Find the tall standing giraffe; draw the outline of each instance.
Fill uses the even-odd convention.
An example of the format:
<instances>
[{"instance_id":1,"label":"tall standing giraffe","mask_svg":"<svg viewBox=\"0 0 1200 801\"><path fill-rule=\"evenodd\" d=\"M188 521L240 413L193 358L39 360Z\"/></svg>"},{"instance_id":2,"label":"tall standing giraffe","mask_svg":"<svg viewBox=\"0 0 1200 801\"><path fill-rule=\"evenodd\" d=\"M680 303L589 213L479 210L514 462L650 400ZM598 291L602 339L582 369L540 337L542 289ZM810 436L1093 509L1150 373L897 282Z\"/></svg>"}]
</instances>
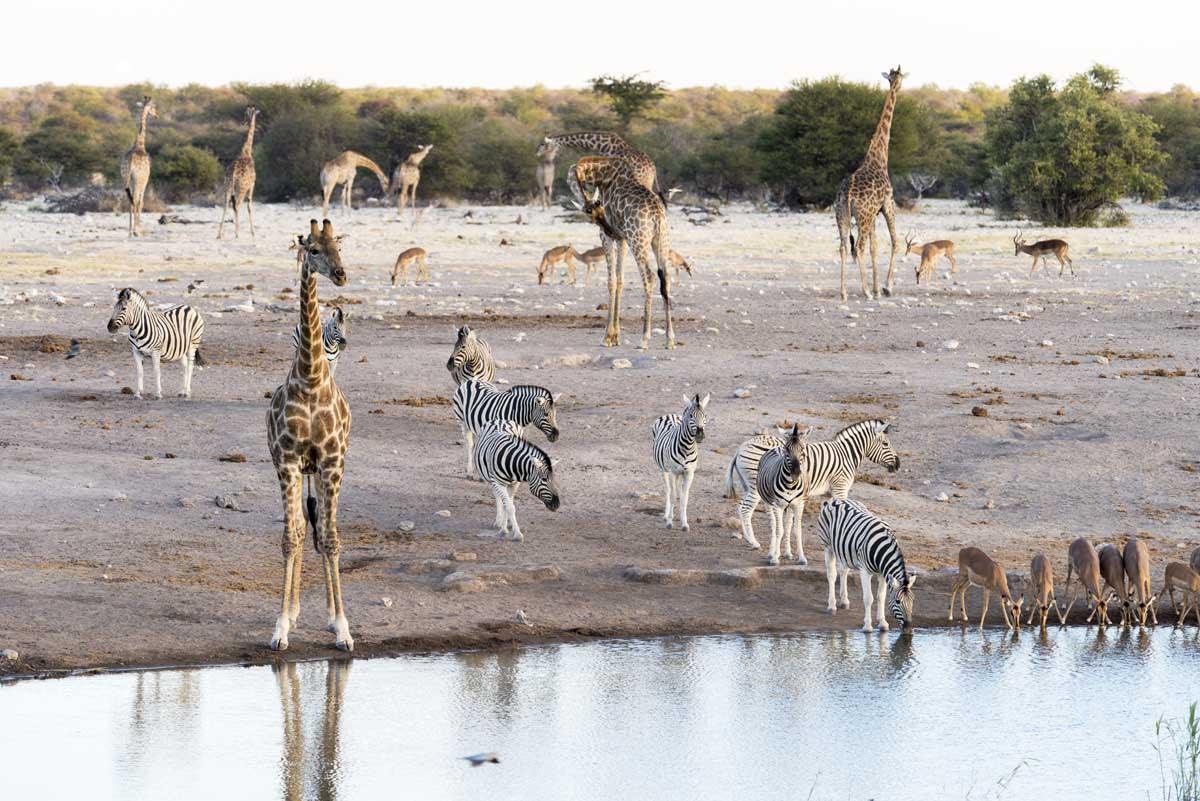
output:
<instances>
[{"instance_id":1,"label":"tall standing giraffe","mask_svg":"<svg viewBox=\"0 0 1200 801\"><path fill-rule=\"evenodd\" d=\"M253 155L253 147L258 109L250 105L246 110L248 125L247 135L238 158L230 165L227 175L223 212L217 238L223 238L223 225L232 202L235 224L235 238L240 237L240 205L244 202L246 206L250 228L251 236L255 236L252 209L253 194L256 178L256 173Z\"/></svg>"},{"instance_id":2,"label":"tall standing giraffe","mask_svg":"<svg viewBox=\"0 0 1200 801\"><path fill-rule=\"evenodd\" d=\"M882 75L890 84L882 112L862 165L840 184L835 204L835 217L839 231L841 267L840 296L844 302L847 298L845 283L845 261L848 238L852 257L858 265L863 292L868 299L879 296L876 260L877 253L876 216L883 213L892 243L884 294L892 295L893 275L897 244L893 191L888 172L888 151L891 126L898 92L904 77L899 66ZM872 271L872 290L867 289L865 269L860 255L864 240L869 242ZM856 222L858 230L857 244L850 229L852 220Z\"/></svg>"},{"instance_id":3,"label":"tall standing giraffe","mask_svg":"<svg viewBox=\"0 0 1200 801\"><path fill-rule=\"evenodd\" d=\"M566 146L588 154L615 157L621 159L628 176L636 182L655 192L665 205L666 199L660 189L655 165L648 155L630 144L616 133L591 131L570 133L544 137L539 150L539 155L543 147L552 147Z\"/></svg>"},{"instance_id":4,"label":"tall standing giraffe","mask_svg":"<svg viewBox=\"0 0 1200 801\"><path fill-rule=\"evenodd\" d=\"M134 144L121 160L120 169L124 189L129 202L129 237L142 235L141 216L145 192L149 181L151 169L151 159L145 147L148 117L158 117L155 102L148 95L143 98L141 105L139 128Z\"/></svg>"},{"instance_id":5,"label":"tall standing giraffe","mask_svg":"<svg viewBox=\"0 0 1200 801\"><path fill-rule=\"evenodd\" d=\"M601 240L608 268L609 293L608 323L603 343L606 347L620 345L620 299L623 286L624 247L627 243L641 273L645 297L643 336L640 349L648 348L651 335L653 272L650 266L651 251L656 261L659 289L665 307L667 348L675 348L668 275L670 245L666 207L654 191L630 177L627 166L619 157L583 157L569 169L569 180L575 184L573 191L585 198L585 210L601 229Z\"/></svg>"},{"instance_id":6,"label":"tall standing giraffe","mask_svg":"<svg viewBox=\"0 0 1200 801\"><path fill-rule=\"evenodd\" d=\"M537 152L539 163L536 169L536 178L540 203L543 209L548 209L553 198L553 186L555 175L555 162L559 147L558 143L544 140L538 147Z\"/></svg>"},{"instance_id":7,"label":"tall standing giraffe","mask_svg":"<svg viewBox=\"0 0 1200 801\"><path fill-rule=\"evenodd\" d=\"M281 609L270 644L273 650L287 649L289 631L298 619L305 517L302 485L305 474L314 476L319 495L315 506L310 498L308 507L315 548L324 560L329 631L336 633L336 647L348 651L354 650L340 589L339 544L336 515L351 422L350 408L330 374L324 352L316 284L318 272L340 287L346 284L347 278L331 223L327 218L320 229L316 220L311 220L309 236L297 236L298 258L301 264L300 325L299 341L287 380L274 391L266 417L268 443L282 492L285 516L283 551L285 563Z\"/></svg>"},{"instance_id":8,"label":"tall standing giraffe","mask_svg":"<svg viewBox=\"0 0 1200 801\"><path fill-rule=\"evenodd\" d=\"M334 159L324 164L320 173L320 178L323 194L323 217L327 217L331 196L334 190L339 184L343 185L342 200L343 209L347 214L351 209L351 198L353 185L358 167L367 168L375 174L386 197L390 190L387 176L377 163L365 156L353 151L345 151Z\"/></svg>"},{"instance_id":9,"label":"tall standing giraffe","mask_svg":"<svg viewBox=\"0 0 1200 801\"><path fill-rule=\"evenodd\" d=\"M420 165L433 148L433 144L427 144L411 154L400 164L395 169L393 175L393 188L398 192L397 199L398 216L402 217L405 206L409 201L408 193L411 193L411 204L415 217L416 211L416 193L420 178Z\"/></svg>"}]
</instances>

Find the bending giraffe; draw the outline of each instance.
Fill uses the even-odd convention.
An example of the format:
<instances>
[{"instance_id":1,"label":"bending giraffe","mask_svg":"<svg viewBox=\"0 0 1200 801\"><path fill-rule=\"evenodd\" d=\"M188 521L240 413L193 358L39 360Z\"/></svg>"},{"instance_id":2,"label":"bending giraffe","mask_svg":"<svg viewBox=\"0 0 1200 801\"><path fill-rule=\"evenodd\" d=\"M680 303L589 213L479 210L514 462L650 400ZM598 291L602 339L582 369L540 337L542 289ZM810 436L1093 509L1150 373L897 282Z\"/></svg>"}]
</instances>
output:
<instances>
[{"instance_id":1,"label":"bending giraffe","mask_svg":"<svg viewBox=\"0 0 1200 801\"><path fill-rule=\"evenodd\" d=\"M394 171L392 183L397 192L397 201L398 217L402 217L405 205L411 203L415 219L416 211L416 193L420 178L420 165L433 148L433 144L427 144L408 156Z\"/></svg>"},{"instance_id":2,"label":"bending giraffe","mask_svg":"<svg viewBox=\"0 0 1200 801\"><path fill-rule=\"evenodd\" d=\"M845 283L845 263L848 238L851 255L858 265L863 293L869 299L878 297L876 218L882 212L887 225L891 243L888 271L883 292L887 295L892 295L894 266L898 243L896 233L893 191L888 172L888 151L891 126L898 92L904 76L898 67L882 75L890 82L882 113L862 164L840 185L835 203L835 217L839 233L841 266L840 297L844 302L847 298ZM864 242L869 243L872 271L872 288L868 290L861 252ZM851 231L851 221L857 223L858 237L857 243Z\"/></svg>"},{"instance_id":3,"label":"bending giraffe","mask_svg":"<svg viewBox=\"0 0 1200 801\"><path fill-rule=\"evenodd\" d=\"M141 217L145 193L149 181L151 169L151 159L145 147L148 118L158 116L155 102L148 96L144 96L141 106L139 128L134 144L122 159L120 167L124 190L129 202L129 237L142 236Z\"/></svg>"},{"instance_id":4,"label":"bending giraffe","mask_svg":"<svg viewBox=\"0 0 1200 801\"><path fill-rule=\"evenodd\" d=\"M670 246L668 222L665 205L652 190L630 178L621 159L609 157L585 157L570 168L569 175L575 191L586 199L584 210L601 229L601 240L608 268L609 291L608 323L603 343L606 347L620 345L620 299L623 286L624 247L628 245L641 273L645 297L643 334L640 349L648 348L651 335L654 272L650 266L650 253L655 257L659 287L665 308L667 349L675 348L668 275Z\"/></svg>"},{"instance_id":5,"label":"bending giraffe","mask_svg":"<svg viewBox=\"0 0 1200 801\"><path fill-rule=\"evenodd\" d=\"M571 133L545 137L539 147L539 155L543 148L566 146L584 153L619 158L629 178L656 193L665 206L667 200L660 188L655 165L647 154L631 145L616 133L591 131Z\"/></svg>"},{"instance_id":6,"label":"bending giraffe","mask_svg":"<svg viewBox=\"0 0 1200 801\"><path fill-rule=\"evenodd\" d=\"M269 647L275 650L287 649L289 630L298 620L305 516L302 488L303 476L313 476L319 494L315 502L310 495L307 508L315 546L324 563L329 631L336 633L336 647L348 651L354 650L340 588L340 544L337 528L337 508L351 423L350 407L332 378L324 352L316 284L317 273L326 276L337 286L345 286L347 279L331 223L326 218L322 228L312 219L308 237L297 236L298 259L301 265L300 326L298 346L286 381L274 391L266 417L268 443L283 497L285 524L283 543L284 567L281 609Z\"/></svg>"},{"instance_id":7,"label":"bending giraffe","mask_svg":"<svg viewBox=\"0 0 1200 801\"><path fill-rule=\"evenodd\" d=\"M240 205L245 202L252 239L255 235L252 208L253 192L256 179L256 173L253 155L253 146L258 109L250 105L246 110L248 125L247 135L239 156L229 167L224 195L224 206L217 239L223 238L223 226L231 204L232 204L235 228L235 238L240 237Z\"/></svg>"},{"instance_id":8,"label":"bending giraffe","mask_svg":"<svg viewBox=\"0 0 1200 801\"><path fill-rule=\"evenodd\" d=\"M354 151L346 151L324 165L320 173L323 196L323 217L327 217L331 196L334 190L339 184L343 185L342 198L343 211L347 213L352 209L351 202L352 190L357 171L360 167L369 169L375 174L386 197L390 190L387 176L376 162Z\"/></svg>"}]
</instances>

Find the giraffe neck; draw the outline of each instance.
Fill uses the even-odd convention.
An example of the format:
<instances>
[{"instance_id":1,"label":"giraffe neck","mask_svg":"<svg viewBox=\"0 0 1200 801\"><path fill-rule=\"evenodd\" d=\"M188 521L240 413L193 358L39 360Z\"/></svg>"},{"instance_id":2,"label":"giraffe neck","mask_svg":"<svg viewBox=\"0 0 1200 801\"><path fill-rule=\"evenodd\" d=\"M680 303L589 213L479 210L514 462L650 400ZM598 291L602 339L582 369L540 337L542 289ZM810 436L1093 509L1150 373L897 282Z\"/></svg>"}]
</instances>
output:
<instances>
[{"instance_id":1,"label":"giraffe neck","mask_svg":"<svg viewBox=\"0 0 1200 801\"><path fill-rule=\"evenodd\" d=\"M886 170L888 162L888 152L891 127L897 95L898 86L891 86L888 91L882 113L870 143L864 163L871 163Z\"/></svg>"},{"instance_id":2,"label":"giraffe neck","mask_svg":"<svg viewBox=\"0 0 1200 801\"><path fill-rule=\"evenodd\" d=\"M593 151L602 155L624 155L629 153L632 148L625 140L614 134L599 132L585 132L581 133L566 134L551 137L551 140L559 144L579 149Z\"/></svg>"},{"instance_id":3,"label":"giraffe neck","mask_svg":"<svg viewBox=\"0 0 1200 801\"><path fill-rule=\"evenodd\" d=\"M316 273L306 259L302 267L300 302L300 335L296 355L294 370L295 375L311 384L319 383L328 375L322 340L322 333L319 316L319 304L316 285Z\"/></svg>"},{"instance_id":4,"label":"giraffe neck","mask_svg":"<svg viewBox=\"0 0 1200 801\"><path fill-rule=\"evenodd\" d=\"M140 118L139 130L135 141L134 148L144 150L146 137L149 107L143 107Z\"/></svg>"},{"instance_id":5,"label":"giraffe neck","mask_svg":"<svg viewBox=\"0 0 1200 801\"><path fill-rule=\"evenodd\" d=\"M248 158L252 156L253 143L255 134L256 123L256 119L252 117L244 144L241 151L241 157Z\"/></svg>"}]
</instances>

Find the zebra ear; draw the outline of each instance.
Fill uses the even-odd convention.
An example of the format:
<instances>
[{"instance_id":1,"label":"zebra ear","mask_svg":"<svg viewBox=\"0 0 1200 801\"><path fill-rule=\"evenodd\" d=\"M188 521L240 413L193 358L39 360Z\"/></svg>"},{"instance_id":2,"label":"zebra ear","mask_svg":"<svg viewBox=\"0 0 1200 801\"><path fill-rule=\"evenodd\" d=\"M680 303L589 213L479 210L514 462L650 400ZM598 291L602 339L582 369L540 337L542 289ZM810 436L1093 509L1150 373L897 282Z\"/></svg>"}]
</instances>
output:
<instances>
[{"instance_id":1,"label":"zebra ear","mask_svg":"<svg viewBox=\"0 0 1200 801\"><path fill-rule=\"evenodd\" d=\"M906 587L910 590L912 588L916 578L916 574L909 574L907 578Z\"/></svg>"},{"instance_id":2,"label":"zebra ear","mask_svg":"<svg viewBox=\"0 0 1200 801\"><path fill-rule=\"evenodd\" d=\"M697 394L697 400L698 398L700 408L706 408L711 396L711 393L707 393L702 399Z\"/></svg>"},{"instance_id":3,"label":"zebra ear","mask_svg":"<svg viewBox=\"0 0 1200 801\"><path fill-rule=\"evenodd\" d=\"M889 433L892 429L894 425L894 421L884 421L884 424L881 433Z\"/></svg>"},{"instance_id":4,"label":"zebra ear","mask_svg":"<svg viewBox=\"0 0 1200 801\"><path fill-rule=\"evenodd\" d=\"M563 395L561 392L556 394L552 395L552 401L555 405L559 402Z\"/></svg>"},{"instance_id":5,"label":"zebra ear","mask_svg":"<svg viewBox=\"0 0 1200 801\"><path fill-rule=\"evenodd\" d=\"M685 403L685 405L691 405L693 402L693 398L686 395L682 396Z\"/></svg>"}]
</instances>

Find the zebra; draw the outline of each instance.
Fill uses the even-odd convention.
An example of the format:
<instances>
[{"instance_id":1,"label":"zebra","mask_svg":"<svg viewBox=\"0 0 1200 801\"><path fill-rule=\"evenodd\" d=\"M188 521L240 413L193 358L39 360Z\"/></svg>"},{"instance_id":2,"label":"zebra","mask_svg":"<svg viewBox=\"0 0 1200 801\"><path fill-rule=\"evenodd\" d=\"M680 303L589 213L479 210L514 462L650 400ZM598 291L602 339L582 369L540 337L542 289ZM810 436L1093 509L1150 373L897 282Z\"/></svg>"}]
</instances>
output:
<instances>
[{"instance_id":1,"label":"zebra","mask_svg":"<svg viewBox=\"0 0 1200 801\"><path fill-rule=\"evenodd\" d=\"M678 507L680 530L689 531L687 509L691 486L698 461L698 443L704 440L705 432L705 411L711 395L707 394L702 398L697 394L690 398L683 396L686 405L682 415L672 414L659 417L652 426L653 450L654 459L662 474L666 487L664 518L667 528L672 528L674 519L674 507Z\"/></svg>"},{"instance_id":2,"label":"zebra","mask_svg":"<svg viewBox=\"0 0 1200 801\"><path fill-rule=\"evenodd\" d=\"M194 365L205 363L198 349L205 327L203 319L195 309L186 305L175 305L159 310L150 307L145 297L134 289L126 287L120 290L107 328L110 333L115 333L123 326L129 326L129 339L137 375L137 391L134 397L142 399L143 383L143 356L150 356L155 374L156 398L163 399L160 362L183 360L183 385L178 397L190 398Z\"/></svg>"},{"instance_id":3,"label":"zebra","mask_svg":"<svg viewBox=\"0 0 1200 801\"><path fill-rule=\"evenodd\" d=\"M491 383L495 377L495 364L488 343L465 325L458 329L457 339L451 355L446 364L447 369L451 374L456 385L467 379Z\"/></svg>"},{"instance_id":4,"label":"zebra","mask_svg":"<svg viewBox=\"0 0 1200 801\"><path fill-rule=\"evenodd\" d=\"M339 355L349 346L346 337L348 328L344 311L340 307L334 306L332 314L325 322L322 327L322 337L324 350L329 366L331 376L336 373ZM299 346L301 330L301 324L297 324L293 331L292 342L294 348Z\"/></svg>"},{"instance_id":5,"label":"zebra","mask_svg":"<svg viewBox=\"0 0 1200 801\"><path fill-rule=\"evenodd\" d=\"M801 433L797 422L793 427L786 442L764 453L758 465L756 480L756 493L767 503L771 521L771 539L768 562L772 565L779 564L779 548L781 538L786 540L791 526L798 526L806 495L806 489L809 473L807 466L809 446L806 440L808 429ZM796 558L800 564L808 564L801 547Z\"/></svg>"},{"instance_id":6,"label":"zebra","mask_svg":"<svg viewBox=\"0 0 1200 801\"><path fill-rule=\"evenodd\" d=\"M900 462L887 437L894 424L880 419L868 419L850 425L837 432L830 440L808 444L807 469L810 473L805 497L819 497L829 492L834 498L847 498L864 458L876 462L891 472L898 470ZM745 539L750 548L761 548L753 533L752 516L759 502L756 479L759 462L766 451L784 444L783 438L761 433L742 443L729 465L725 485L726 497L741 497L738 511L742 526L742 532L733 536ZM798 554L803 557L801 517L797 516L795 530ZM784 554L789 559L792 555L791 536L785 536L782 542Z\"/></svg>"},{"instance_id":7,"label":"zebra","mask_svg":"<svg viewBox=\"0 0 1200 801\"><path fill-rule=\"evenodd\" d=\"M890 589L892 596L890 612L903 629L912 629L914 575L907 573L903 554L890 527L858 501L832 498L823 502L818 518L818 535L824 546L828 586L827 612L835 614L835 588L840 562L843 575L852 569L859 569L865 607L864 632L872 632L874 598L872 591L872 579L876 583L878 629L884 631L889 629L883 606ZM841 607L849 608L845 579L842 580Z\"/></svg>"},{"instance_id":8,"label":"zebra","mask_svg":"<svg viewBox=\"0 0 1200 801\"><path fill-rule=\"evenodd\" d=\"M473 456L475 435L484 425L495 420L509 420L521 427L522 434L526 426L533 425L543 432L550 442L555 442L559 435L556 419L555 404L558 398L542 387L530 385L516 385L503 393L490 383L466 379L455 389L452 405L452 411L462 430L466 450L468 478L474 476Z\"/></svg>"},{"instance_id":9,"label":"zebra","mask_svg":"<svg viewBox=\"0 0 1200 801\"><path fill-rule=\"evenodd\" d=\"M522 437L523 426L510 420L499 419L486 424L479 429L474 449L474 457L481 479L490 483L496 504L495 525L502 537L511 531L511 540L522 541L523 535L516 520L514 495L519 483L527 482L531 494L543 503L549 511L557 511L560 505L560 496L554 477L551 458L542 450Z\"/></svg>"}]
</instances>

